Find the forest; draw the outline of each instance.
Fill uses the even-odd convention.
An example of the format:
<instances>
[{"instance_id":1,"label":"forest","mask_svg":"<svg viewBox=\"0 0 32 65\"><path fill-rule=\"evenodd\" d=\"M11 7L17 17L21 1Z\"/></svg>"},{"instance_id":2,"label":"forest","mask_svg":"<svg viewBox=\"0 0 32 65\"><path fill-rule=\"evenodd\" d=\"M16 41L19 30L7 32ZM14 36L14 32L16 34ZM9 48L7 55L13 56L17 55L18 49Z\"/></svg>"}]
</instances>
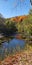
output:
<instances>
[{"instance_id":1,"label":"forest","mask_svg":"<svg viewBox=\"0 0 32 65\"><path fill-rule=\"evenodd\" d=\"M32 38L32 10L30 10L28 15L27 16L26 15L24 19L22 18L19 22L19 20L17 21L16 22L17 17L15 17L16 19L15 20L11 20L11 18L9 18L5 19L2 15L1 13L0 15L0 35L2 32L3 35L7 37L8 36L10 36L17 33L21 34L22 38L27 39L27 40L30 39L32 40L31 36ZM18 17L20 19L21 17L20 15L20 18ZM12 17L12 19L13 19L13 18Z\"/></svg>"}]
</instances>

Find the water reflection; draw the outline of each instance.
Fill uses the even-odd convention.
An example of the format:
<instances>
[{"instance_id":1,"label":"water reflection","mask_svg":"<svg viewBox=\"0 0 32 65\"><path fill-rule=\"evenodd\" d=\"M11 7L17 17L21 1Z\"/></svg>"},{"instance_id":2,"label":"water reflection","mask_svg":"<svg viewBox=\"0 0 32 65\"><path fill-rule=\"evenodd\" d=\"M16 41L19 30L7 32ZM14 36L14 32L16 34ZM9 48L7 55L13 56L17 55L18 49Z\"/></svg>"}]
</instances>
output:
<instances>
[{"instance_id":1,"label":"water reflection","mask_svg":"<svg viewBox=\"0 0 32 65\"><path fill-rule=\"evenodd\" d=\"M1 60L5 58L5 57L13 52L19 51L21 47L22 49L25 45L25 41L24 40L20 40L15 38L15 39L10 40L7 42L2 43L2 46L0 48L0 55L1 59L0 57Z\"/></svg>"}]
</instances>

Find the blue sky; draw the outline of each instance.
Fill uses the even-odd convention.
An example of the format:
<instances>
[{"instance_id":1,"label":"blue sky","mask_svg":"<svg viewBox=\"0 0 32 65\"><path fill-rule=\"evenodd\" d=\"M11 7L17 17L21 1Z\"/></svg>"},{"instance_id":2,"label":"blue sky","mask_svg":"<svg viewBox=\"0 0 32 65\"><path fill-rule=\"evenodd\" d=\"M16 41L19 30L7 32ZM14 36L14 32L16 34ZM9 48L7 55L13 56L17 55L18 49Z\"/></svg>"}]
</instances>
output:
<instances>
[{"instance_id":1,"label":"blue sky","mask_svg":"<svg viewBox=\"0 0 32 65\"><path fill-rule=\"evenodd\" d=\"M30 8L30 0L0 0L0 12L5 18L14 17L14 16L25 15L28 14ZM22 3L20 4L20 3ZM21 2L20 2L21 1Z\"/></svg>"}]
</instances>

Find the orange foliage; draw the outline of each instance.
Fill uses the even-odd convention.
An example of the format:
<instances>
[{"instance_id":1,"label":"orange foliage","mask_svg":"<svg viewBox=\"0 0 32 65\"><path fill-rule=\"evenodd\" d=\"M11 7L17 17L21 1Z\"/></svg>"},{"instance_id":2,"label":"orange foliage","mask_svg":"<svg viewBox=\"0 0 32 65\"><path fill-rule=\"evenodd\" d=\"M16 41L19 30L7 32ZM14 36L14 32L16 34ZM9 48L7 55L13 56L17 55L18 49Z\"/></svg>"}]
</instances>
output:
<instances>
[{"instance_id":1,"label":"orange foliage","mask_svg":"<svg viewBox=\"0 0 32 65\"><path fill-rule=\"evenodd\" d=\"M28 17L26 16L17 16L15 17L10 18L8 19L15 22L19 22L22 21L26 18Z\"/></svg>"}]
</instances>

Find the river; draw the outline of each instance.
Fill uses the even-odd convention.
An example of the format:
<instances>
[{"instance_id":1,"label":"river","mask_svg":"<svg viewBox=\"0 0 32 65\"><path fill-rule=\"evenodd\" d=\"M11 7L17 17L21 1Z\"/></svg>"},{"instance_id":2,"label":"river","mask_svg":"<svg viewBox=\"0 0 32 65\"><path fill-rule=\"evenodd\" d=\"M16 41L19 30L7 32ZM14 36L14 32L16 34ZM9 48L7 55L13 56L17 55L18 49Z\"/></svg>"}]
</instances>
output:
<instances>
[{"instance_id":1,"label":"river","mask_svg":"<svg viewBox=\"0 0 32 65\"><path fill-rule=\"evenodd\" d=\"M6 42L3 42L1 46L0 47L0 59L2 60L8 55L12 53L15 53L17 51L18 52L22 47L23 49L25 45L25 41L24 40L13 38L15 39L10 40Z\"/></svg>"}]
</instances>

